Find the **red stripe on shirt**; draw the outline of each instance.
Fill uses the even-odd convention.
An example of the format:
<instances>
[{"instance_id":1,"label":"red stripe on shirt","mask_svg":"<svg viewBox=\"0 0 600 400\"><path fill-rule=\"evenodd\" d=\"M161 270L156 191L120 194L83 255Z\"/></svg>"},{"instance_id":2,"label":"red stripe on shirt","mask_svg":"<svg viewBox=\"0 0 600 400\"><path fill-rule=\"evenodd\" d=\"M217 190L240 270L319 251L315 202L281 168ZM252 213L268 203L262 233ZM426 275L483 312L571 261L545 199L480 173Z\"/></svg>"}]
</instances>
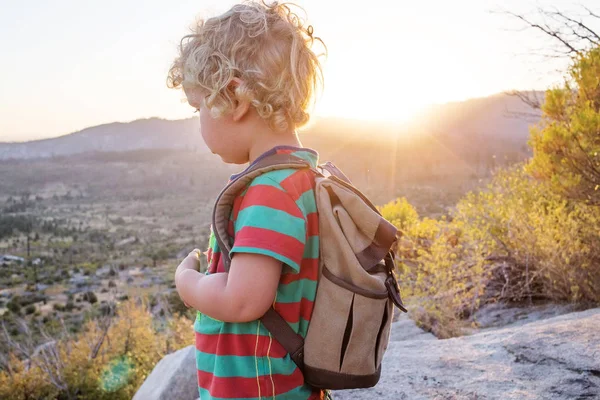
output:
<instances>
[{"instance_id":1,"label":"red stripe on shirt","mask_svg":"<svg viewBox=\"0 0 600 400\"><path fill-rule=\"evenodd\" d=\"M318 236L319 234L319 230L318 215L316 212L314 213L307 214L307 236Z\"/></svg>"},{"instance_id":2,"label":"red stripe on shirt","mask_svg":"<svg viewBox=\"0 0 600 400\"><path fill-rule=\"evenodd\" d=\"M307 170L300 170L295 172L280 182L280 186L288 192L292 197L295 202L303 194L308 191L313 189L315 185L314 177L312 172Z\"/></svg>"},{"instance_id":3,"label":"red stripe on shirt","mask_svg":"<svg viewBox=\"0 0 600 400\"><path fill-rule=\"evenodd\" d=\"M283 273L280 279L280 284L288 284L299 280L306 279L316 281L318 278L318 273L319 259L303 259L301 264L300 273Z\"/></svg>"},{"instance_id":4,"label":"red stripe on shirt","mask_svg":"<svg viewBox=\"0 0 600 400\"><path fill-rule=\"evenodd\" d=\"M209 273L211 274L219 272L225 272L224 265L221 257L221 253L219 252L214 254L213 255L210 264L208 268Z\"/></svg>"},{"instance_id":5,"label":"red stripe on shirt","mask_svg":"<svg viewBox=\"0 0 600 400\"><path fill-rule=\"evenodd\" d=\"M290 199L290 195L273 186L265 185L256 185L249 188L244 196L243 202L241 202L242 206L238 212L234 214L233 219L237 221L237 215L241 210L251 206L263 206L283 211L295 217L302 218L305 218L298 206Z\"/></svg>"},{"instance_id":6,"label":"red stripe on shirt","mask_svg":"<svg viewBox=\"0 0 600 400\"><path fill-rule=\"evenodd\" d=\"M256 349L261 349L268 350L269 336L258 336L259 343L257 344L257 335L239 334L228 334L208 335L195 332L195 344L198 351L209 354L215 354L219 356L255 356ZM288 355L286 351L274 338L268 355L273 358L282 358ZM268 354L258 354L258 356L265 356Z\"/></svg>"},{"instance_id":7,"label":"red stripe on shirt","mask_svg":"<svg viewBox=\"0 0 600 400\"><path fill-rule=\"evenodd\" d=\"M291 154L297 151L298 150L288 149L277 149L276 152L276 154Z\"/></svg>"},{"instance_id":8,"label":"red stripe on shirt","mask_svg":"<svg viewBox=\"0 0 600 400\"><path fill-rule=\"evenodd\" d=\"M301 263L305 245L294 237L271 230L257 227L246 226L236 233L234 247L250 247L268 250L290 259L300 265Z\"/></svg>"},{"instance_id":9,"label":"red stripe on shirt","mask_svg":"<svg viewBox=\"0 0 600 400\"><path fill-rule=\"evenodd\" d=\"M229 235L229 237L233 238L235 234L234 226L234 222L231 220L229 220L227 228L227 235Z\"/></svg>"},{"instance_id":10,"label":"red stripe on shirt","mask_svg":"<svg viewBox=\"0 0 600 400\"><path fill-rule=\"evenodd\" d=\"M223 398L258 397L269 397L285 393L300 386L304 383L304 378L300 370L297 367L291 375L275 374L272 375L273 382L276 382L275 388L276 390L274 394L270 376L262 376L258 381L256 377L251 378L235 377L216 377L211 373L197 370L198 385L210 392L211 396ZM259 391L259 381L260 379L260 394Z\"/></svg>"},{"instance_id":11,"label":"red stripe on shirt","mask_svg":"<svg viewBox=\"0 0 600 400\"><path fill-rule=\"evenodd\" d=\"M218 261L215 272L222 273L222 272L226 272L224 265L223 258L220 256L219 255Z\"/></svg>"},{"instance_id":12,"label":"red stripe on shirt","mask_svg":"<svg viewBox=\"0 0 600 400\"><path fill-rule=\"evenodd\" d=\"M313 309L314 303L306 298L302 298L300 302L286 303L276 303L274 308L286 321L290 323L294 323L299 322L299 319L302 318L307 321L310 321Z\"/></svg>"},{"instance_id":13,"label":"red stripe on shirt","mask_svg":"<svg viewBox=\"0 0 600 400\"><path fill-rule=\"evenodd\" d=\"M234 221L236 220L239 213L240 208L244 198L244 195L239 194L234 200L231 217L230 219Z\"/></svg>"}]
</instances>

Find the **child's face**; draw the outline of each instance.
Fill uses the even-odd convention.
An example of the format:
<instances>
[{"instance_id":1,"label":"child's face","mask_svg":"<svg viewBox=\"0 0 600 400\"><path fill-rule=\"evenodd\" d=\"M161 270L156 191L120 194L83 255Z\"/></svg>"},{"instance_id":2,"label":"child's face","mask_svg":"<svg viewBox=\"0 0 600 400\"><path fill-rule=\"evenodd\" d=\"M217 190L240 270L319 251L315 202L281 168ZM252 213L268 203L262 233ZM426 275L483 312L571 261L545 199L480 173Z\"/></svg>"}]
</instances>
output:
<instances>
[{"instance_id":1,"label":"child's face","mask_svg":"<svg viewBox=\"0 0 600 400\"><path fill-rule=\"evenodd\" d=\"M214 119L205 103L206 94L200 89L184 89L189 105L198 110L200 121L200 132L205 143L212 153L221 156L224 162L228 163L241 164L248 162L248 153L242 136L238 131L236 124L227 115Z\"/></svg>"}]
</instances>

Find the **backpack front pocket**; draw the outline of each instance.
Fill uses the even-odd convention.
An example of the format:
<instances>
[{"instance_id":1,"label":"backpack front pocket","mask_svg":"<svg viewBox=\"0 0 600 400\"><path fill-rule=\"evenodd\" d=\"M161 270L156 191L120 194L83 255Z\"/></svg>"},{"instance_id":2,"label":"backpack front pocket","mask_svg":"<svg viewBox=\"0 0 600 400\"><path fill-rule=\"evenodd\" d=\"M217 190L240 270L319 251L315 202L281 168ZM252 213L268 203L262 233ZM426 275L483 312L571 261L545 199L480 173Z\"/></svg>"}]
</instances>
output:
<instances>
[{"instance_id":1,"label":"backpack front pocket","mask_svg":"<svg viewBox=\"0 0 600 400\"><path fill-rule=\"evenodd\" d=\"M315 379L318 384L326 385L321 381L327 377L331 382L325 387L332 389L342 389L346 387L371 387L379 380L380 366L379 348L384 340L388 339L383 331L387 324L387 309L389 301L388 293L383 282L381 291L377 292L358 287L347 281L334 275L324 267L307 336L305 340L305 377L312 386Z\"/></svg>"}]
</instances>

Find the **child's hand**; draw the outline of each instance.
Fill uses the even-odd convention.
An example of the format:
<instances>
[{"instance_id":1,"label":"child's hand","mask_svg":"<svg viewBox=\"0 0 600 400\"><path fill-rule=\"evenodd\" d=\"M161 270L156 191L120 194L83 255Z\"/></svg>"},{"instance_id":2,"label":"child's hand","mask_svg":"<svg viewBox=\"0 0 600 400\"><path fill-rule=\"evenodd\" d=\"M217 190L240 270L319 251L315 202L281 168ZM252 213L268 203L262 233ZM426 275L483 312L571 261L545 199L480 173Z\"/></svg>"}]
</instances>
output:
<instances>
[{"instance_id":1,"label":"child's hand","mask_svg":"<svg viewBox=\"0 0 600 400\"><path fill-rule=\"evenodd\" d=\"M195 249L191 251L190 252L187 256L181 263L182 264L186 263L185 264L186 267L189 268L188 266L190 265L194 266L192 268L197 271L200 271L200 257L202 257L202 253L199 249ZM189 261L185 261L189 258L192 259Z\"/></svg>"},{"instance_id":2,"label":"child's hand","mask_svg":"<svg viewBox=\"0 0 600 400\"><path fill-rule=\"evenodd\" d=\"M190 252L186 257L179 265L176 270L175 277L176 286L178 282L178 277L183 271L191 269L199 272L200 266L200 259L202 252L196 248ZM189 308L191 306L182 298L183 303L184 302L185 306ZM179 292L179 286L177 289L181 299L181 295Z\"/></svg>"}]
</instances>

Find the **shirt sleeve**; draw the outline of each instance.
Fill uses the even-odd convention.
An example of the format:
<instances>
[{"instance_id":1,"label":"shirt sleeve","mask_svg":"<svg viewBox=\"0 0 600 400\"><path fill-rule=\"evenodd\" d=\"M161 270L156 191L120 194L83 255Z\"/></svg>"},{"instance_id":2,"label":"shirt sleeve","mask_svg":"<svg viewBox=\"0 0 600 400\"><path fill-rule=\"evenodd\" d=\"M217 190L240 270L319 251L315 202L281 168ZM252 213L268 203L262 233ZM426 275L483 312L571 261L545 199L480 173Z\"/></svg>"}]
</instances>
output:
<instances>
[{"instance_id":1,"label":"shirt sleeve","mask_svg":"<svg viewBox=\"0 0 600 400\"><path fill-rule=\"evenodd\" d=\"M235 253L247 253L260 254L272 257L280 261L290 268L291 272L298 273L304 253L306 241L306 229L307 221L305 216L289 193L279 186L277 182L264 175L255 179L243 195L237 215L234 214L234 241L231 256L233 257Z\"/></svg>"}]
</instances>

